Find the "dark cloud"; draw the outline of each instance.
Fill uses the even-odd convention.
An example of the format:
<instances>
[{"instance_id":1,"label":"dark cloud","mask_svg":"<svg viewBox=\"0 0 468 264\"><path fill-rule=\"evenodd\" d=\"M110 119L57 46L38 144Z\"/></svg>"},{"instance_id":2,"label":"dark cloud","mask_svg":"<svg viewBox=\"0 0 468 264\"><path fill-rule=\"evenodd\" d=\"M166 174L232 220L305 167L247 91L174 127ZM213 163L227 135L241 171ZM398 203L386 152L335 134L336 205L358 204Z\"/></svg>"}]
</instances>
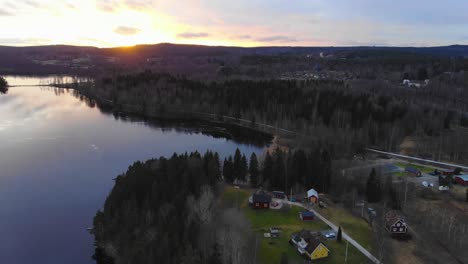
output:
<instances>
[{"instance_id":1,"label":"dark cloud","mask_svg":"<svg viewBox=\"0 0 468 264\"><path fill-rule=\"evenodd\" d=\"M209 35L211 34L205 33L201 33L203 32L198 33L190 32L185 32L177 35L177 38L189 39L204 38L211 36Z\"/></svg>"},{"instance_id":2,"label":"dark cloud","mask_svg":"<svg viewBox=\"0 0 468 264\"><path fill-rule=\"evenodd\" d=\"M297 42L297 39L286 36L281 36L277 35L279 36L271 36L263 37L255 39L256 41L261 42L276 42L280 43L293 42Z\"/></svg>"},{"instance_id":3,"label":"dark cloud","mask_svg":"<svg viewBox=\"0 0 468 264\"><path fill-rule=\"evenodd\" d=\"M137 28L124 26L120 26L116 28L115 27L114 32L118 34L127 36L134 35L138 34L141 30Z\"/></svg>"}]
</instances>

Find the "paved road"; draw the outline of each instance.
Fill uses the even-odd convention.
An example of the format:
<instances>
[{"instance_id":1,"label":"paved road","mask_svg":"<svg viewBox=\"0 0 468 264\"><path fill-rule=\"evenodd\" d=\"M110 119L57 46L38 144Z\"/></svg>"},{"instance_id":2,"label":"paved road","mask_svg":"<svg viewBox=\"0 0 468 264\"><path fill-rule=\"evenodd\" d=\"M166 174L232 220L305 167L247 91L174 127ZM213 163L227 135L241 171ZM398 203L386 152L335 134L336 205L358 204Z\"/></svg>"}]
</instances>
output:
<instances>
[{"instance_id":1,"label":"paved road","mask_svg":"<svg viewBox=\"0 0 468 264\"><path fill-rule=\"evenodd\" d=\"M448 166L454 168L459 167L465 170L468 170L468 167L460 165L448 163L441 162L430 160L414 157L400 154L396 153L380 151L379 150L371 149L367 148L366 150L377 153L396 157L400 158L413 160L417 161L424 162L437 165Z\"/></svg>"},{"instance_id":2,"label":"paved road","mask_svg":"<svg viewBox=\"0 0 468 264\"><path fill-rule=\"evenodd\" d=\"M355 247L363 254L370 259L373 263L378 264L382 264L382 262L380 261L362 246L345 232L342 231L343 238L345 239ZM324 217L322 215L312 208L300 203L295 202L285 201L285 203L301 207L306 209L312 212L320 219L333 229L333 230L338 231L338 227L333 223Z\"/></svg>"}]
</instances>

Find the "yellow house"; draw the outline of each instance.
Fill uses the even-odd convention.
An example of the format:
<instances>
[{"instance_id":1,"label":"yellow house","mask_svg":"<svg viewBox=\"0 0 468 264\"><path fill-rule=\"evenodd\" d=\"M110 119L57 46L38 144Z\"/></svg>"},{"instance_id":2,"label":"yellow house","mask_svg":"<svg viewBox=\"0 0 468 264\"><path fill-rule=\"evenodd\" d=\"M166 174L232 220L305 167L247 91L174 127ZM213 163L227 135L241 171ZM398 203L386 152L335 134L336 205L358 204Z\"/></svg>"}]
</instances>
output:
<instances>
[{"instance_id":1,"label":"yellow house","mask_svg":"<svg viewBox=\"0 0 468 264\"><path fill-rule=\"evenodd\" d=\"M316 239L318 240L313 240L309 241L308 245L305 250L306 255L312 260L316 260L328 257L329 253L329 250L320 240Z\"/></svg>"},{"instance_id":2,"label":"yellow house","mask_svg":"<svg viewBox=\"0 0 468 264\"><path fill-rule=\"evenodd\" d=\"M317 233L303 230L301 232L293 236L291 241L297 249L301 255L305 255L312 260L316 260L328 257L329 255L329 250L324 243L322 243Z\"/></svg>"}]
</instances>

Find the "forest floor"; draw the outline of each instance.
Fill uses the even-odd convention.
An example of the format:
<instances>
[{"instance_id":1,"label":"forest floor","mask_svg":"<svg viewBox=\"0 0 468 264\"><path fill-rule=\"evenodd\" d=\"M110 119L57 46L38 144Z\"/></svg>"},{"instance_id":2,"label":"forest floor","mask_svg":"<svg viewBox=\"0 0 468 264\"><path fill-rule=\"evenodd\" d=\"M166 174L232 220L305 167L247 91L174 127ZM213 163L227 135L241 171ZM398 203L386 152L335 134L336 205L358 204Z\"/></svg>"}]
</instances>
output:
<instances>
[{"instance_id":1,"label":"forest floor","mask_svg":"<svg viewBox=\"0 0 468 264\"><path fill-rule=\"evenodd\" d=\"M318 219L312 221L304 222L299 219L299 213L305 209L299 207L286 205L281 210L254 210L248 206L248 197L255 191L252 189L237 189L232 186L227 186L222 196L222 201L225 206L239 207L247 218L251 224L252 232L255 232L257 236L257 263L269 264L272 263L280 263L281 257L284 253L288 256L289 263L304 263L304 259L299 254L295 248L289 244L292 234L302 230L321 231L330 229L325 223ZM332 221L343 226L349 234L356 238L365 247L369 249L372 247L371 243L372 231L369 227L366 222L351 215L343 209L336 207L329 207L320 212L326 211L327 216L330 216ZM344 262L346 251L346 242L338 243L335 239L323 241L329 249L330 253L329 257L320 261L320 263L340 263ZM348 263L367 263L367 258L351 245L348 245ZM270 227L280 228L281 232L279 237L275 238L264 237L264 233L267 233Z\"/></svg>"}]
</instances>

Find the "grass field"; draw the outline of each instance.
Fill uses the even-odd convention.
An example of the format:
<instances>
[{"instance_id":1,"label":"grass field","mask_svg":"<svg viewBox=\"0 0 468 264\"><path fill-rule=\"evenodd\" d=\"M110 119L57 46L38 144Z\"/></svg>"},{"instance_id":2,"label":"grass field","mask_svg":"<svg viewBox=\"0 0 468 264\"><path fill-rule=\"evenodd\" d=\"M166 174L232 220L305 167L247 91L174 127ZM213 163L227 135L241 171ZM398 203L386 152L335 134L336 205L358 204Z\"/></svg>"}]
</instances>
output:
<instances>
[{"instance_id":1,"label":"grass field","mask_svg":"<svg viewBox=\"0 0 468 264\"><path fill-rule=\"evenodd\" d=\"M397 172L393 174L398 177L402 177L407 176L407 172L401 171Z\"/></svg>"},{"instance_id":2,"label":"grass field","mask_svg":"<svg viewBox=\"0 0 468 264\"><path fill-rule=\"evenodd\" d=\"M252 191L244 189L238 189L230 186L225 189L222 200L224 204L233 207L239 204L251 224L252 231L257 233L258 241L257 262L263 264L280 263L281 255L285 252L288 256L289 263L303 263L303 259L294 247L288 244L292 234L298 232L303 229L320 231L330 229L327 225L319 220L304 222L299 219L299 212L305 209L295 206L291 207L287 206L280 210L255 210L248 207L248 199ZM349 234L358 236L357 241L364 241L363 246L370 249L370 230L365 222L359 219L362 223L346 214L346 211L342 211L331 208L327 208L332 214L332 222L339 223L338 219L343 218L343 227ZM345 258L346 250L346 241L339 243L334 240L323 241L330 250L330 254L328 258L318 261L318 263L343 263ZM366 259L360 252L351 245L349 245L348 252L348 263L365 263ZM281 235L277 238L266 238L262 235L271 227L276 227L281 229ZM350 229L355 229L352 233Z\"/></svg>"}]
</instances>

